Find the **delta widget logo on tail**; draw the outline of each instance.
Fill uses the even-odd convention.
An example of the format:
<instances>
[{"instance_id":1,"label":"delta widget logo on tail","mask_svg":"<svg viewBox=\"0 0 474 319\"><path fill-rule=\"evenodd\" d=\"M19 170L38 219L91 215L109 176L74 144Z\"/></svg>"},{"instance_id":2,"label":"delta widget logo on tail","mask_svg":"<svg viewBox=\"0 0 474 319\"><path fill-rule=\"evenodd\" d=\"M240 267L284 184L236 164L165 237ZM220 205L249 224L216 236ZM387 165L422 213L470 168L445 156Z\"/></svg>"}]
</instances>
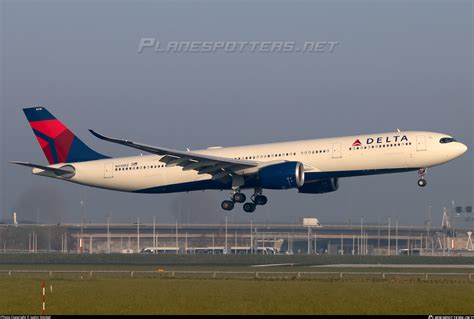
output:
<instances>
[{"instance_id":1,"label":"delta widget logo on tail","mask_svg":"<svg viewBox=\"0 0 474 319\"><path fill-rule=\"evenodd\" d=\"M59 163L88 161L109 158L94 151L86 145L60 121L53 116L49 111L42 107L30 107L23 110L34 133L40 146L44 153L50 165Z\"/></svg>"}]
</instances>

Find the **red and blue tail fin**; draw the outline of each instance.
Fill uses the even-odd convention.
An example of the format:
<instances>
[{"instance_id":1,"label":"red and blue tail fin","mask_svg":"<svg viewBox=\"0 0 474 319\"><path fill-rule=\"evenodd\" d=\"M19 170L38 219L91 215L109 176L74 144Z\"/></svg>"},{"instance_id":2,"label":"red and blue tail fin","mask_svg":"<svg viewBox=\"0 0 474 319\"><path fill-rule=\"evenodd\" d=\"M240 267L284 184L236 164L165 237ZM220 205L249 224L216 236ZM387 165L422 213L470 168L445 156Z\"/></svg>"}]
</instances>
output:
<instances>
[{"instance_id":1,"label":"red and blue tail fin","mask_svg":"<svg viewBox=\"0 0 474 319\"><path fill-rule=\"evenodd\" d=\"M85 144L60 121L53 116L45 107L30 107L23 110L36 137L50 165L51 164L88 161L109 158L94 151Z\"/></svg>"}]
</instances>

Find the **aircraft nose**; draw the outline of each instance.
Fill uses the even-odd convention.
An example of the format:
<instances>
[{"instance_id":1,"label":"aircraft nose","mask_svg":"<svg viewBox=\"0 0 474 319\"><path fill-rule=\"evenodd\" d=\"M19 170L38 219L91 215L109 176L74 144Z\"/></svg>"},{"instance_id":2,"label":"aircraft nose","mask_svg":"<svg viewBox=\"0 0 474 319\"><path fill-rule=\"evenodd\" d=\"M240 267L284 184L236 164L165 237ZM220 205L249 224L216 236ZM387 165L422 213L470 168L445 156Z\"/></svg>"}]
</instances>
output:
<instances>
[{"instance_id":1,"label":"aircraft nose","mask_svg":"<svg viewBox=\"0 0 474 319\"><path fill-rule=\"evenodd\" d=\"M459 155L457 156L459 156L465 153L468 149L468 148L465 144L461 143L458 143L457 147L456 148L459 153Z\"/></svg>"}]
</instances>

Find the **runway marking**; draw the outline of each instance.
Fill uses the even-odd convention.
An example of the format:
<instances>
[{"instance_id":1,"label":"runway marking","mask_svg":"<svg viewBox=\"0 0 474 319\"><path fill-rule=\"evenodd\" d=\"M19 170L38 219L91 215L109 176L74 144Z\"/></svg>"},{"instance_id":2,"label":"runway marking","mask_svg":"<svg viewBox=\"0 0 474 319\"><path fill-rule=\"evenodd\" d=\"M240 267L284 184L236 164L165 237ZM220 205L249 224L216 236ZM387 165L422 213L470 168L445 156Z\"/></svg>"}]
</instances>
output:
<instances>
[{"instance_id":1,"label":"runway marking","mask_svg":"<svg viewBox=\"0 0 474 319\"><path fill-rule=\"evenodd\" d=\"M448 268L457 268L461 269L470 268L474 268L474 265L470 264L471 265L459 265L437 264L332 264L330 265L313 265L308 267L325 268L382 268L441 268L439 269Z\"/></svg>"},{"instance_id":2,"label":"runway marking","mask_svg":"<svg viewBox=\"0 0 474 319\"><path fill-rule=\"evenodd\" d=\"M270 264L254 265L249 266L252 267L267 267L284 266L292 266L297 265L299 264L291 263L283 263L281 264Z\"/></svg>"}]
</instances>

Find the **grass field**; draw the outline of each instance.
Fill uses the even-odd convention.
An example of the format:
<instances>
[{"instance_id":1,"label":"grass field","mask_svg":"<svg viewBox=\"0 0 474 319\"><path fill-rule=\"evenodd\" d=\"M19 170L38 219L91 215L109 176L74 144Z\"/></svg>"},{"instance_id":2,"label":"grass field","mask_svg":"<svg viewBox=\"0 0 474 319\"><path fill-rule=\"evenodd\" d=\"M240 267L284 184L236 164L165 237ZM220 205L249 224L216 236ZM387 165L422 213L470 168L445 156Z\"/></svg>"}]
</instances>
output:
<instances>
[{"instance_id":1,"label":"grass field","mask_svg":"<svg viewBox=\"0 0 474 319\"><path fill-rule=\"evenodd\" d=\"M277 258L218 256L138 256L138 261L128 256L110 256L44 255L31 256L0 254L0 314L41 314L41 282L45 280L47 287L47 314L424 314L474 314L474 282L465 274L474 272L472 268L473 258L421 258L307 258L303 256ZM387 263L400 264L400 268L389 268L309 267L315 264L329 265L337 262L379 264ZM300 262L294 265L256 268L249 266L257 264L270 264L274 262ZM315 276L306 274L296 280L296 272L331 272L331 275ZM247 272L242 275L217 275L214 279L211 272ZM403 268L403 264L434 264L421 268ZM13 272L9 275L7 270L42 270L44 273ZM389 275L384 278L380 274L390 272L412 273L404 276ZM205 274L178 274L179 271L205 271ZM450 268L434 268L443 261L454 266ZM446 273L447 275L432 275L427 281L423 273ZM274 275L270 273L279 271L293 273L293 275ZM341 280L337 272L346 272ZM178 272L172 279L169 274L174 271ZM63 270L80 272L54 272ZM122 271L113 273L99 271ZM51 284L54 291L48 291ZM136 271L131 279L131 271ZM259 271L258 279L254 274Z\"/></svg>"},{"instance_id":2,"label":"grass field","mask_svg":"<svg viewBox=\"0 0 474 319\"><path fill-rule=\"evenodd\" d=\"M472 298L474 288L473 283L453 281L382 281L360 280L244 280L109 278L73 279L51 278L44 276L47 285L53 285L52 293L47 288L47 314L466 314L474 312L474 304ZM0 282L0 313L5 314L39 314L41 307L41 278L3 277Z\"/></svg>"}]
</instances>

